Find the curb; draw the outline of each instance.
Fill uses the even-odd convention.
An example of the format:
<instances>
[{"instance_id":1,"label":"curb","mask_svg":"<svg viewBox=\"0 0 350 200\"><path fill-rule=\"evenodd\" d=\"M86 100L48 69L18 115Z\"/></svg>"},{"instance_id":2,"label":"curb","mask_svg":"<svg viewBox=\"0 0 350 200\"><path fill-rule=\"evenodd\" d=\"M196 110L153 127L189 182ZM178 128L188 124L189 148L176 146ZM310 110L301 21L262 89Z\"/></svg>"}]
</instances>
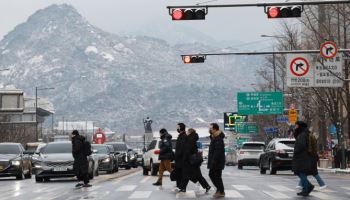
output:
<instances>
[{"instance_id":1,"label":"curb","mask_svg":"<svg viewBox=\"0 0 350 200\"><path fill-rule=\"evenodd\" d=\"M328 168L330 169L322 168L318 168L319 171L327 172L331 173L340 174L350 174L350 169L334 169Z\"/></svg>"}]
</instances>

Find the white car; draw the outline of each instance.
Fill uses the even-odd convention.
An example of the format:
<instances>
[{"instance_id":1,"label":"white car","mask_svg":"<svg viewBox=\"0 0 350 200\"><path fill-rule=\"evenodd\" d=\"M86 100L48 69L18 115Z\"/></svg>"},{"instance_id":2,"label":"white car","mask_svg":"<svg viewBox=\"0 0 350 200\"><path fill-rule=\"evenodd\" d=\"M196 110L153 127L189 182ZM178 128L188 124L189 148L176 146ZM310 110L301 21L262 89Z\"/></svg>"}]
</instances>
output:
<instances>
[{"instance_id":1,"label":"white car","mask_svg":"<svg viewBox=\"0 0 350 200\"><path fill-rule=\"evenodd\" d=\"M158 138L153 140L152 140L147 149L144 153L143 156L143 175L148 175L149 171L150 171L152 176L156 176L158 172L160 160L159 162L158 158L160 151L159 146L160 138ZM172 139L172 145L173 151L175 151L176 143L176 139Z\"/></svg>"},{"instance_id":2,"label":"white car","mask_svg":"<svg viewBox=\"0 0 350 200\"><path fill-rule=\"evenodd\" d=\"M259 159L261 154L264 153L265 145L265 143L263 142L244 142L241 148L238 152L238 157L237 155L238 164L237 162L238 168L239 169L243 169L243 166L259 166Z\"/></svg>"}]
</instances>

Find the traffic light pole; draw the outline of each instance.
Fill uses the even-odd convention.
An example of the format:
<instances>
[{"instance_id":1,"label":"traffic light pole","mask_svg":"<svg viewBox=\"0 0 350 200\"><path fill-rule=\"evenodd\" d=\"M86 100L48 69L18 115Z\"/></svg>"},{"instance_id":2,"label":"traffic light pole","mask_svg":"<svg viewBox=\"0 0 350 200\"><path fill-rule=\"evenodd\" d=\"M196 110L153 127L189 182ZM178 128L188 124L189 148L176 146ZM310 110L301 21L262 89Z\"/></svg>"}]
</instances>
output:
<instances>
[{"instance_id":1,"label":"traffic light pole","mask_svg":"<svg viewBox=\"0 0 350 200\"><path fill-rule=\"evenodd\" d=\"M338 1L332 0L328 1L316 1L290 2L275 2L264 3L244 4L221 4L201 5L190 5L180 6L182 5L176 6L167 6L168 9L185 8L216 8L235 7L259 7L278 6L291 6L298 5L302 6L307 5L316 5L335 4L345 4L350 3L350 0L340 0Z\"/></svg>"}]
</instances>

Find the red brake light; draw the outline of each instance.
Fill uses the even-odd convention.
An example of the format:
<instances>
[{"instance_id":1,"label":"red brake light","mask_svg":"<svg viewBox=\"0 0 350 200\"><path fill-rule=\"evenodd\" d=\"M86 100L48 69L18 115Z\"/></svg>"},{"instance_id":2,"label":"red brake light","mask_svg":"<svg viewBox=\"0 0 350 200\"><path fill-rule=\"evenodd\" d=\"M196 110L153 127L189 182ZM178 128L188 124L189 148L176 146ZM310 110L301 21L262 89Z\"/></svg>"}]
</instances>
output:
<instances>
[{"instance_id":1,"label":"red brake light","mask_svg":"<svg viewBox=\"0 0 350 200\"><path fill-rule=\"evenodd\" d=\"M244 151L240 151L240 154L244 154Z\"/></svg>"},{"instance_id":2,"label":"red brake light","mask_svg":"<svg viewBox=\"0 0 350 200\"><path fill-rule=\"evenodd\" d=\"M180 9L175 9L173 10L172 11L172 19L175 20L181 20L183 18L184 14L182 10Z\"/></svg>"},{"instance_id":3,"label":"red brake light","mask_svg":"<svg viewBox=\"0 0 350 200\"><path fill-rule=\"evenodd\" d=\"M268 10L268 16L271 18L277 18L278 17L280 13L280 9L277 7L270 7Z\"/></svg>"},{"instance_id":4,"label":"red brake light","mask_svg":"<svg viewBox=\"0 0 350 200\"><path fill-rule=\"evenodd\" d=\"M154 154L159 155L160 154L160 150L156 150L155 149Z\"/></svg>"},{"instance_id":5,"label":"red brake light","mask_svg":"<svg viewBox=\"0 0 350 200\"><path fill-rule=\"evenodd\" d=\"M277 154L285 154L286 152L282 149L278 149L280 150L276 150Z\"/></svg>"}]
</instances>

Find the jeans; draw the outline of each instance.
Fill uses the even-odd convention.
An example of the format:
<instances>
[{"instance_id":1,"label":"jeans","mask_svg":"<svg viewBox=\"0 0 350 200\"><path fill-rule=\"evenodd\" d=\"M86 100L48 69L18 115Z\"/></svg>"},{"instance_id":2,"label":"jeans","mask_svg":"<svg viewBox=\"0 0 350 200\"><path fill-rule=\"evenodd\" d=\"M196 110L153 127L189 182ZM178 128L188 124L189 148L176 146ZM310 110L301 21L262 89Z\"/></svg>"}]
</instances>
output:
<instances>
[{"instance_id":1,"label":"jeans","mask_svg":"<svg viewBox=\"0 0 350 200\"><path fill-rule=\"evenodd\" d=\"M299 173L297 174L300 179L301 185L303 187L302 191L308 193L309 193L309 188L312 184L308 181L307 176L305 173Z\"/></svg>"},{"instance_id":2,"label":"jeans","mask_svg":"<svg viewBox=\"0 0 350 200\"><path fill-rule=\"evenodd\" d=\"M317 181L320 187L321 187L326 185L322 178L319 176L319 174L315 175L314 176L314 177ZM300 180L299 182L299 186L302 186L302 184Z\"/></svg>"}]
</instances>

